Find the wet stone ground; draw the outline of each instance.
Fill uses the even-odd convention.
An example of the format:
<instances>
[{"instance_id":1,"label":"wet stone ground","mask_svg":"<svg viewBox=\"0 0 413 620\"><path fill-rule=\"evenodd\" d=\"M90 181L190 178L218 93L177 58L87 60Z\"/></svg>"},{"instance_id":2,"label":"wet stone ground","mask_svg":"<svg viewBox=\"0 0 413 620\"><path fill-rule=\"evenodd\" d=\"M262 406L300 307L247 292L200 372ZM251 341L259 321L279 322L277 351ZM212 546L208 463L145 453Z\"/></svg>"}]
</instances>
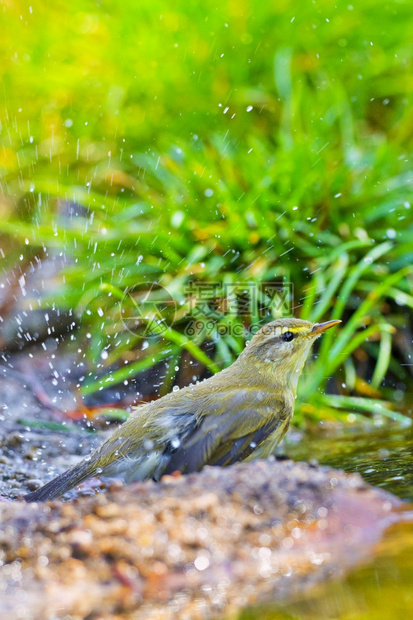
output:
<instances>
[{"instance_id":1,"label":"wet stone ground","mask_svg":"<svg viewBox=\"0 0 413 620\"><path fill-rule=\"evenodd\" d=\"M70 502L25 505L21 502L0 504L0 616L19 618L52 618L69 616L73 618L191 618L228 617L244 607L271 598L285 598L320 580L339 575L367 555L386 527L396 520L399 501L383 491L376 491L366 485L359 476L287 461L269 461L237 465L227 469L205 468L200 474L163 478L160 483L148 482L121 487Z\"/></svg>"},{"instance_id":2,"label":"wet stone ground","mask_svg":"<svg viewBox=\"0 0 413 620\"><path fill-rule=\"evenodd\" d=\"M66 379L67 371L71 360L66 355L61 363L65 370L59 368L59 362L54 361L53 371L49 365L50 356L43 355L39 352L33 360L25 354L17 354L9 358L9 363L1 366L0 383L0 497L15 498L47 481L77 461L80 455L87 453L99 440L95 433L88 432L87 428L76 425L66 418L66 412L77 408L76 392ZM59 377L59 383L55 379L55 371Z\"/></svg>"},{"instance_id":3,"label":"wet stone ground","mask_svg":"<svg viewBox=\"0 0 413 620\"><path fill-rule=\"evenodd\" d=\"M339 575L369 555L387 527L399 519L400 501L386 492L369 487L357 474L348 475L333 469L279 460L242 464L227 468L206 468L198 475L164 477L160 483L149 482L130 485L88 483L73 495L73 501L28 505L19 500L25 491L32 490L70 466L101 440L104 432L93 433L69 421L63 431L61 411L76 408L76 398L68 380L56 387L49 365L38 359L36 381L18 355L10 370L0 377L0 500L0 560L0 617L21 619L84 618L140 618L149 619L235 617L241 609L271 599L285 600L315 583Z\"/></svg>"}]
</instances>

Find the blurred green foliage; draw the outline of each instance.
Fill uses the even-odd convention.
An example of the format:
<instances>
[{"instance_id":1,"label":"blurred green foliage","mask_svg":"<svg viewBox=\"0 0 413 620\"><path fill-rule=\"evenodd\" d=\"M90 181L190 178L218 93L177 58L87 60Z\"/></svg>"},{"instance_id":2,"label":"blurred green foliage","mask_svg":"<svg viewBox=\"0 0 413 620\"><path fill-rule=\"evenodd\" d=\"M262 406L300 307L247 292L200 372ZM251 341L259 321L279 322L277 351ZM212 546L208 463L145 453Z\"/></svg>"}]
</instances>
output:
<instances>
[{"instance_id":1,"label":"blurred green foliage","mask_svg":"<svg viewBox=\"0 0 413 620\"><path fill-rule=\"evenodd\" d=\"M407 364L411 361L413 224L412 210L413 100L413 15L410 0L343 2L282 0L276 3L227 0L220 3L157 0L136 2L90 1L24 3L10 0L1 3L0 179L3 196L0 203L0 228L7 266L18 260L23 245L42 250L43 256L62 250L72 259L64 289L56 291L53 302L60 307L76 307L90 336L90 357L95 360L104 348L108 350L107 364L127 358L131 366L108 377L112 384L170 354L175 361L184 348L212 371L229 363L243 347L243 338L213 336L214 348L205 348L202 335L192 342L182 335L186 313L143 353L140 339L124 328L121 312L124 290L140 282L159 281L179 304L184 304L184 287L191 278L229 282L292 281L295 288L294 314L311 319L342 318L347 322L338 336L328 333L301 386L301 399L311 405L302 411L316 415L322 405L396 416L381 399L393 400L392 386L412 384ZM322 397L319 392L329 375L336 374L336 396ZM78 203L85 208L70 220L62 214L62 201ZM392 341L393 327L407 330L408 342ZM84 388L87 392L105 384L101 381ZM360 404L359 394L373 398ZM367 389L365 379L372 380L373 390Z\"/></svg>"}]
</instances>

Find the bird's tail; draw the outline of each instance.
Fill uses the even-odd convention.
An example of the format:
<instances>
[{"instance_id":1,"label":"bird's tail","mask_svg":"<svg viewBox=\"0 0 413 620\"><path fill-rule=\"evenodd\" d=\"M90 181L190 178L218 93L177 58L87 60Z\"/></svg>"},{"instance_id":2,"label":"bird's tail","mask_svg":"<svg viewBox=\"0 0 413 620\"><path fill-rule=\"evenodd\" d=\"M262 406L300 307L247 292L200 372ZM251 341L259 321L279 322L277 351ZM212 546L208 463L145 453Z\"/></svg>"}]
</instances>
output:
<instances>
[{"instance_id":1,"label":"bird's tail","mask_svg":"<svg viewBox=\"0 0 413 620\"><path fill-rule=\"evenodd\" d=\"M96 463L94 464L87 461L81 461L80 463L60 475L35 491L25 495L23 499L27 502L37 502L46 501L58 498L68 491L96 473Z\"/></svg>"}]
</instances>

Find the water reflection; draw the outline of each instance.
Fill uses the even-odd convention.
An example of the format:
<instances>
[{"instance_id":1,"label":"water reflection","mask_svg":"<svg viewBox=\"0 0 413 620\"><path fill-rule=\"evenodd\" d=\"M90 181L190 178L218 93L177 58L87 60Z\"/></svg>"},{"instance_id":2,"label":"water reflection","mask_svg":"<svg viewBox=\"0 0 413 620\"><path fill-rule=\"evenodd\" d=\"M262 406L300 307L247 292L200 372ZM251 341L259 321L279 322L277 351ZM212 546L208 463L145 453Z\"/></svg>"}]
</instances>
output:
<instances>
[{"instance_id":1,"label":"water reflection","mask_svg":"<svg viewBox=\"0 0 413 620\"><path fill-rule=\"evenodd\" d=\"M326 464L350 472L358 472L370 484L381 487L395 494L404 500L413 502L413 433L411 428L407 429L392 428L388 426L378 430L370 431L344 428L337 432L314 436L310 435L303 440L296 444L286 443L284 447L286 454L295 460L308 460L315 459L321 464Z\"/></svg>"}]
</instances>

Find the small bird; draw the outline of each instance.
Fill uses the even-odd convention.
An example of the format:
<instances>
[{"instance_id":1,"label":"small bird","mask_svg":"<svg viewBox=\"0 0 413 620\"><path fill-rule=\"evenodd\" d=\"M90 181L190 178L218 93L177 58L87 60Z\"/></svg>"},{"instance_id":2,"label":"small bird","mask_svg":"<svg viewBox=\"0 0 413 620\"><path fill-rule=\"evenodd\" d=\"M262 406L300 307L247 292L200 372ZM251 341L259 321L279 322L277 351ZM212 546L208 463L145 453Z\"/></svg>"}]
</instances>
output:
<instances>
[{"instance_id":1,"label":"small bird","mask_svg":"<svg viewBox=\"0 0 413 620\"><path fill-rule=\"evenodd\" d=\"M90 477L98 475L122 478L126 483L151 478L157 480L163 475L179 471L183 473L197 472L205 465L227 466L235 462L267 457L271 455L287 430L293 412L298 380L312 344L322 333L341 322L337 320L314 324L308 321L285 317L268 323L257 332L234 363L223 371L201 382L170 393L160 399L137 407L126 422L122 425L99 447L76 465L39 489L26 495L24 499L29 502L51 500L60 496Z\"/></svg>"}]
</instances>

